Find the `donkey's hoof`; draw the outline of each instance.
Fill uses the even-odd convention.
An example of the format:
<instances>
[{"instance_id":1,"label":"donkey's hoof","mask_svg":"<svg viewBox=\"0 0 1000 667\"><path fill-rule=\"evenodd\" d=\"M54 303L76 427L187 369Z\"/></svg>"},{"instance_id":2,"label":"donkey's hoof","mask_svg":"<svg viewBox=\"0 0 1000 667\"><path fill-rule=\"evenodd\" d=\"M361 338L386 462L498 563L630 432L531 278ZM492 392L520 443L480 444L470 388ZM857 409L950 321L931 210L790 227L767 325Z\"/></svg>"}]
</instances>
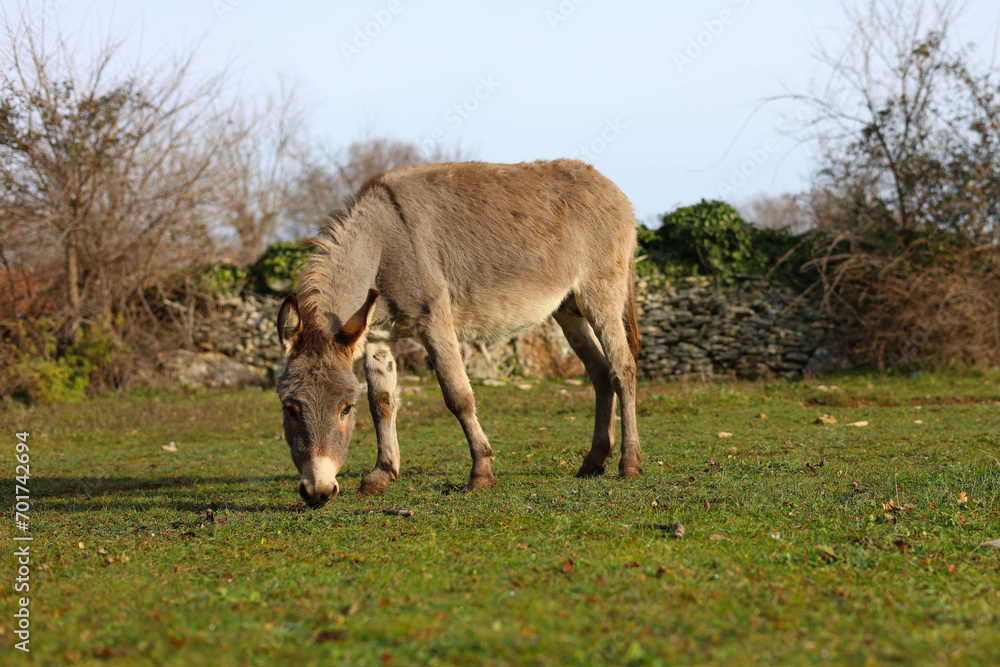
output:
<instances>
[{"instance_id":1,"label":"donkey's hoof","mask_svg":"<svg viewBox=\"0 0 1000 667\"><path fill-rule=\"evenodd\" d=\"M604 474L606 470L603 465L595 465L586 461L585 460L581 467L574 476L577 478L586 478L599 476Z\"/></svg>"},{"instance_id":2,"label":"donkey's hoof","mask_svg":"<svg viewBox=\"0 0 1000 667\"><path fill-rule=\"evenodd\" d=\"M628 465L619 465L619 479L628 479L641 477L643 473L641 467L637 464L632 464Z\"/></svg>"},{"instance_id":3,"label":"donkey's hoof","mask_svg":"<svg viewBox=\"0 0 1000 667\"><path fill-rule=\"evenodd\" d=\"M491 473L472 475L463 491L467 493L477 490L484 490L494 487L497 483L496 477Z\"/></svg>"},{"instance_id":4,"label":"donkey's hoof","mask_svg":"<svg viewBox=\"0 0 1000 667\"><path fill-rule=\"evenodd\" d=\"M388 491L388 481L384 476L378 475L370 474L362 480L359 489L359 494L364 495L382 495Z\"/></svg>"}]
</instances>

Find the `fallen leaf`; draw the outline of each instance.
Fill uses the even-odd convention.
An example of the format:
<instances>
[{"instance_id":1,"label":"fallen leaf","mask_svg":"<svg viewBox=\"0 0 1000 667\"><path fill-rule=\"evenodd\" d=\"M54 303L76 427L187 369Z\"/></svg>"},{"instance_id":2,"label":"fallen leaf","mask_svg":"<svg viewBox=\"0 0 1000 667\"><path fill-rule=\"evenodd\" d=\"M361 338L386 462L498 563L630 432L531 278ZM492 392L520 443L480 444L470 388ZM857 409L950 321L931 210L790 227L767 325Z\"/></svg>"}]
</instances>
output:
<instances>
[{"instance_id":1,"label":"fallen leaf","mask_svg":"<svg viewBox=\"0 0 1000 667\"><path fill-rule=\"evenodd\" d=\"M673 526L674 530L673 537L677 539L683 539L685 535L685 527L682 523L676 522Z\"/></svg>"},{"instance_id":2,"label":"fallen leaf","mask_svg":"<svg viewBox=\"0 0 1000 667\"><path fill-rule=\"evenodd\" d=\"M347 638L347 631L340 629L328 630L322 631L315 637L314 642L339 641Z\"/></svg>"},{"instance_id":3,"label":"fallen leaf","mask_svg":"<svg viewBox=\"0 0 1000 667\"><path fill-rule=\"evenodd\" d=\"M101 555L107 555L107 552L105 548L101 547L100 546L97 550L97 553Z\"/></svg>"},{"instance_id":4,"label":"fallen leaf","mask_svg":"<svg viewBox=\"0 0 1000 667\"><path fill-rule=\"evenodd\" d=\"M1000 539L984 542L979 546L983 546L993 548L1000 549Z\"/></svg>"},{"instance_id":5,"label":"fallen leaf","mask_svg":"<svg viewBox=\"0 0 1000 667\"><path fill-rule=\"evenodd\" d=\"M846 426L853 427L863 427L868 425L870 423L867 421L859 421L855 422L847 423Z\"/></svg>"},{"instance_id":6,"label":"fallen leaf","mask_svg":"<svg viewBox=\"0 0 1000 667\"><path fill-rule=\"evenodd\" d=\"M654 499L651 503L652 508L653 507L657 507L659 505L658 500Z\"/></svg>"},{"instance_id":7,"label":"fallen leaf","mask_svg":"<svg viewBox=\"0 0 1000 667\"><path fill-rule=\"evenodd\" d=\"M766 413L761 413L754 417L753 418L753 419L766 420L768 417Z\"/></svg>"},{"instance_id":8,"label":"fallen leaf","mask_svg":"<svg viewBox=\"0 0 1000 667\"><path fill-rule=\"evenodd\" d=\"M770 537L775 540L781 540L781 533L776 531L774 531L770 533Z\"/></svg>"},{"instance_id":9,"label":"fallen leaf","mask_svg":"<svg viewBox=\"0 0 1000 667\"><path fill-rule=\"evenodd\" d=\"M708 537L710 541L721 541L727 539L721 534L712 534Z\"/></svg>"},{"instance_id":10,"label":"fallen leaf","mask_svg":"<svg viewBox=\"0 0 1000 667\"><path fill-rule=\"evenodd\" d=\"M172 441L167 445L163 445L162 448L165 451L170 452L174 452L178 451L176 446L174 442Z\"/></svg>"},{"instance_id":11,"label":"fallen leaf","mask_svg":"<svg viewBox=\"0 0 1000 667\"><path fill-rule=\"evenodd\" d=\"M965 491L961 491L957 500L958 504L964 504L968 503L968 497Z\"/></svg>"},{"instance_id":12,"label":"fallen leaf","mask_svg":"<svg viewBox=\"0 0 1000 667\"><path fill-rule=\"evenodd\" d=\"M573 561L571 558L567 558L561 569L562 573L567 574L573 572Z\"/></svg>"},{"instance_id":13,"label":"fallen leaf","mask_svg":"<svg viewBox=\"0 0 1000 667\"><path fill-rule=\"evenodd\" d=\"M917 419L919 420L914 420L913 424L922 424L924 423L923 420L921 420Z\"/></svg>"},{"instance_id":14,"label":"fallen leaf","mask_svg":"<svg viewBox=\"0 0 1000 667\"><path fill-rule=\"evenodd\" d=\"M833 548L826 545L818 545L817 550L820 557L824 562L831 563L837 561L838 558Z\"/></svg>"},{"instance_id":15,"label":"fallen leaf","mask_svg":"<svg viewBox=\"0 0 1000 667\"><path fill-rule=\"evenodd\" d=\"M728 438L733 436L733 433L725 432L718 432L717 436L719 437L717 438L723 439Z\"/></svg>"},{"instance_id":16,"label":"fallen leaf","mask_svg":"<svg viewBox=\"0 0 1000 667\"><path fill-rule=\"evenodd\" d=\"M898 548L899 548L902 553L907 554L910 550L910 546L905 540L899 539L892 543Z\"/></svg>"},{"instance_id":17,"label":"fallen leaf","mask_svg":"<svg viewBox=\"0 0 1000 667\"><path fill-rule=\"evenodd\" d=\"M516 385L518 389L525 390L532 390L534 385L525 383L522 384L520 384Z\"/></svg>"},{"instance_id":18,"label":"fallen leaf","mask_svg":"<svg viewBox=\"0 0 1000 667\"><path fill-rule=\"evenodd\" d=\"M813 423L817 425L823 425L836 424L837 422L836 418L829 415L824 414L817 418Z\"/></svg>"},{"instance_id":19,"label":"fallen leaf","mask_svg":"<svg viewBox=\"0 0 1000 667\"><path fill-rule=\"evenodd\" d=\"M344 615L348 617L355 615L358 611L360 607L360 601L355 601L348 606L344 611Z\"/></svg>"},{"instance_id":20,"label":"fallen leaf","mask_svg":"<svg viewBox=\"0 0 1000 667\"><path fill-rule=\"evenodd\" d=\"M947 570L949 575L954 575L956 571L956 569L955 565L951 564L947 564Z\"/></svg>"},{"instance_id":21,"label":"fallen leaf","mask_svg":"<svg viewBox=\"0 0 1000 667\"><path fill-rule=\"evenodd\" d=\"M84 549L85 547L84 543L82 541L77 543L79 544L77 545L79 549Z\"/></svg>"}]
</instances>

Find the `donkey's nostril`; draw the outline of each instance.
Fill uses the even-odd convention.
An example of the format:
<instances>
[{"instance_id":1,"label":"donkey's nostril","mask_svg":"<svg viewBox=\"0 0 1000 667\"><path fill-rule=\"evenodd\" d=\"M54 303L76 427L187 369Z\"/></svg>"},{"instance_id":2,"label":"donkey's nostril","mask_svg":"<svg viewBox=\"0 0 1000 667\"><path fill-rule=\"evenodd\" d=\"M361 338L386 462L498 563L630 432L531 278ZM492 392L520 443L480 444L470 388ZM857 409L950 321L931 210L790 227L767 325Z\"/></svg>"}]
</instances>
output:
<instances>
[{"instance_id":1,"label":"donkey's nostril","mask_svg":"<svg viewBox=\"0 0 1000 667\"><path fill-rule=\"evenodd\" d=\"M305 502L311 504L311 500L303 482L298 485L298 492Z\"/></svg>"},{"instance_id":2,"label":"donkey's nostril","mask_svg":"<svg viewBox=\"0 0 1000 667\"><path fill-rule=\"evenodd\" d=\"M339 493L339 485L335 484L332 491L330 498L332 498L336 497Z\"/></svg>"}]
</instances>

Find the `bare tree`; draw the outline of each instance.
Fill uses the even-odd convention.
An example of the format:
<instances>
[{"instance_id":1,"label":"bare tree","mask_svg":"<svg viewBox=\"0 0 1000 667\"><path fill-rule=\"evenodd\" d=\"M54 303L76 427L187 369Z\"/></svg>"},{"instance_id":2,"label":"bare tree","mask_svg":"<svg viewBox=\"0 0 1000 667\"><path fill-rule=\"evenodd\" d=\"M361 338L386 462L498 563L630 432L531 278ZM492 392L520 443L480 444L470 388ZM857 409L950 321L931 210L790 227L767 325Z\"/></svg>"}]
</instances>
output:
<instances>
[{"instance_id":1,"label":"bare tree","mask_svg":"<svg viewBox=\"0 0 1000 667\"><path fill-rule=\"evenodd\" d=\"M810 223L809 212L797 196L789 194L775 196L764 194L758 194L736 207L744 219L761 229L785 229L794 234L800 234L808 230Z\"/></svg>"},{"instance_id":2,"label":"bare tree","mask_svg":"<svg viewBox=\"0 0 1000 667\"><path fill-rule=\"evenodd\" d=\"M1000 358L1000 303L1000 256L995 245L1000 233L1000 74L994 66L976 74L970 48L955 48L949 41L950 30L965 7L955 0L932 3L919 0L871 0L845 8L851 27L844 41L818 45L817 58L829 73L826 81L804 92L785 96L809 110L808 123L788 123L805 140L817 142L821 164L808 199L817 230L814 238L824 245L814 261L831 307L852 320L860 333L853 350L861 360L880 364L953 363L997 363Z\"/></svg>"},{"instance_id":3,"label":"bare tree","mask_svg":"<svg viewBox=\"0 0 1000 667\"><path fill-rule=\"evenodd\" d=\"M0 54L0 212L3 261L12 269L31 270L40 282L39 295L64 322L63 334L72 341L82 323L105 324L120 319L131 304L143 304L143 292L158 279L214 252L214 242L203 212L213 196L211 175L220 165L233 136L226 122L230 109L222 103L224 74L198 79L192 76L193 53L158 66L127 67L120 56L121 43L108 39L90 57L80 58L60 34L44 34L23 13L18 21L5 16Z\"/></svg>"},{"instance_id":4,"label":"bare tree","mask_svg":"<svg viewBox=\"0 0 1000 667\"><path fill-rule=\"evenodd\" d=\"M294 157L296 147L302 143L301 135L304 129L305 115L297 100L295 89L283 85L279 95L268 97L262 109L247 109L242 104L231 121L231 142L226 145L222 168L217 172L218 184L216 198L227 230L235 235L232 261L246 265L256 259L275 235L280 220L290 203L291 190L297 166Z\"/></svg>"},{"instance_id":5,"label":"bare tree","mask_svg":"<svg viewBox=\"0 0 1000 667\"><path fill-rule=\"evenodd\" d=\"M844 7L851 29L842 43L816 45L816 59L827 69L827 80L805 92L785 96L810 110L806 124L799 119L788 124L804 139L819 146L822 166L815 187L828 192L819 199L828 203L830 197L854 198L859 207L869 209L872 224L884 224L904 248L929 231L949 230L971 238L1000 232L996 197L1000 180L994 167L1000 141L996 70L976 76L968 68L969 50L953 48L948 37L964 6L956 0L945 0L933 4L920 0L869 0L862 4ZM966 197L969 192L984 195Z\"/></svg>"}]
</instances>

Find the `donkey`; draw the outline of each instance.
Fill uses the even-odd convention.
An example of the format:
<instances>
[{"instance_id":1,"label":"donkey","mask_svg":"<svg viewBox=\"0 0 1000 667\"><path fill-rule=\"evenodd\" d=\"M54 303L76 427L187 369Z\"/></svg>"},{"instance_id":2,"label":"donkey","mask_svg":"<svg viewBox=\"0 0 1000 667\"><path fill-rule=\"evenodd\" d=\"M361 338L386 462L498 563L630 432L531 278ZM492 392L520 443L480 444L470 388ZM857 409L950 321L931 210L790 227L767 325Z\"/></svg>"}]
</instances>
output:
<instances>
[{"instance_id":1,"label":"donkey","mask_svg":"<svg viewBox=\"0 0 1000 667\"><path fill-rule=\"evenodd\" d=\"M635 221L629 200L613 183L589 165L572 159L517 164L451 163L397 168L369 179L347 203L347 211L331 214L319 236L311 241L317 251L302 270L300 291L287 296L278 313L277 330L288 363L276 386L283 408L285 436L300 476L299 493L311 507L323 506L340 492L336 476L345 462L361 389L351 367L363 355L368 397L379 449L374 469L361 480L360 493L383 494L401 470L395 422L399 401L392 348L397 337L417 335L427 350L448 407L463 427L473 461L466 491L490 488L497 482L492 472L493 452L476 416L474 396L460 353L460 341L490 341L512 336L552 314L585 367L596 392L596 414L592 444L576 476L602 475L613 446L615 396L620 400L622 437L619 477L641 476L635 404L636 360L639 348L634 296Z\"/></svg>"}]
</instances>

